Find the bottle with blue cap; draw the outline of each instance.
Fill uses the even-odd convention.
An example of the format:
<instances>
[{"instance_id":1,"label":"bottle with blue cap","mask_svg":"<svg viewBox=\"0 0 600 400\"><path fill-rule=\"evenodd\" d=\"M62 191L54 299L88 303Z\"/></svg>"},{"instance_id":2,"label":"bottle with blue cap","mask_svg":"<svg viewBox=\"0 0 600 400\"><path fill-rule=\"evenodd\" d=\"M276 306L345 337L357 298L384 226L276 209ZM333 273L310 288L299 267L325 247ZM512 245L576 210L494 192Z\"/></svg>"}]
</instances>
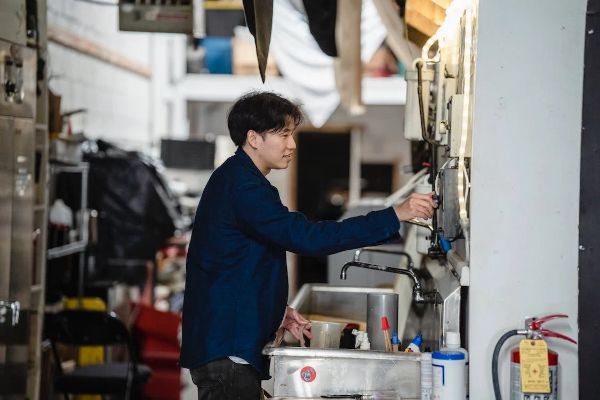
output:
<instances>
[{"instance_id":1,"label":"bottle with blue cap","mask_svg":"<svg viewBox=\"0 0 600 400\"><path fill-rule=\"evenodd\" d=\"M392 335L391 343L392 345L392 352L398 352L401 344L401 342L398 337L398 333L394 331Z\"/></svg>"},{"instance_id":2,"label":"bottle with blue cap","mask_svg":"<svg viewBox=\"0 0 600 400\"><path fill-rule=\"evenodd\" d=\"M412 352L416 353L420 353L420 347L422 343L422 338L421 334L417 334L410 344L406 347L405 352L409 353Z\"/></svg>"},{"instance_id":3,"label":"bottle with blue cap","mask_svg":"<svg viewBox=\"0 0 600 400\"><path fill-rule=\"evenodd\" d=\"M456 331L447 331L445 335L445 346L440 350L450 350L462 352L465 356L465 385L466 399L469 399L469 389L468 385L469 377L469 356L467 350L461 347L460 334Z\"/></svg>"},{"instance_id":4,"label":"bottle with blue cap","mask_svg":"<svg viewBox=\"0 0 600 400\"><path fill-rule=\"evenodd\" d=\"M443 349L432 354L433 384L433 400L465 400L466 396L465 369L465 364L466 360L465 355L462 351L451 349Z\"/></svg>"}]
</instances>

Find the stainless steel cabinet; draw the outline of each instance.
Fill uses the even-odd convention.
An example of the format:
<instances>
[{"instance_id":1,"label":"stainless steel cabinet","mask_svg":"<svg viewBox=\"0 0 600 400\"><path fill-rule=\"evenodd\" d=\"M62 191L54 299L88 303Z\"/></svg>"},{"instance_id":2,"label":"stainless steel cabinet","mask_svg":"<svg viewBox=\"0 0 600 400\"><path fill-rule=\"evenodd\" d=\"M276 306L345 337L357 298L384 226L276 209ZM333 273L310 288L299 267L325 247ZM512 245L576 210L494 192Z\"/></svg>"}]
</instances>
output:
<instances>
[{"instance_id":1,"label":"stainless steel cabinet","mask_svg":"<svg viewBox=\"0 0 600 400\"><path fill-rule=\"evenodd\" d=\"M36 139L35 121L36 111L36 50L12 43L0 41L0 399L31 397L35 391L28 387L29 378L37 374L34 370L39 364L36 358L40 325L37 320L43 305L43 298L34 295L34 287L41 288L35 278L37 267L34 263L34 216L34 186ZM45 208L45 204L40 204L41 211ZM36 326L35 333L30 327Z\"/></svg>"},{"instance_id":2,"label":"stainless steel cabinet","mask_svg":"<svg viewBox=\"0 0 600 400\"><path fill-rule=\"evenodd\" d=\"M34 267L32 262L33 214L32 180L34 163L33 121L20 118L12 118L0 117L0 153L2 153L1 170L0 219L2 219L1 234L0 259L3 263L0 267L0 395L25 393L26 387L30 332L29 333L31 302L31 274Z\"/></svg>"},{"instance_id":3,"label":"stainless steel cabinet","mask_svg":"<svg viewBox=\"0 0 600 400\"><path fill-rule=\"evenodd\" d=\"M11 244L12 212L12 196L13 144L13 133L14 119L0 116L0 299L6 299L9 294L9 283ZM0 352L0 363L2 360L2 356Z\"/></svg>"}]
</instances>

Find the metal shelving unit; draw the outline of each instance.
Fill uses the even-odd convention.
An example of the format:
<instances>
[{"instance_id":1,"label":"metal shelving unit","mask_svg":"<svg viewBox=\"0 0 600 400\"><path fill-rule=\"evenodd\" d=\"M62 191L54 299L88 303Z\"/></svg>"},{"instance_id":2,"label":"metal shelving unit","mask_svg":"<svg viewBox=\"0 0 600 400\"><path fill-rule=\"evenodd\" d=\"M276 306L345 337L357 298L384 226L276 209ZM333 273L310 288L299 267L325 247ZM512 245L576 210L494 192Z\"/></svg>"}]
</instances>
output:
<instances>
[{"instance_id":1,"label":"metal shelving unit","mask_svg":"<svg viewBox=\"0 0 600 400\"><path fill-rule=\"evenodd\" d=\"M80 196L81 200L81 219L78 223L79 233L78 235L79 239L77 242L70 243L56 247L47 249L47 256L48 260L78 253L84 251L88 243L88 224L89 216L87 210L87 200L88 178L89 167L87 163L81 163L73 166L50 164L50 175L53 177L61 173L76 173L81 174L81 192Z\"/></svg>"},{"instance_id":2,"label":"metal shelving unit","mask_svg":"<svg viewBox=\"0 0 600 400\"><path fill-rule=\"evenodd\" d=\"M51 179L62 173L72 173L81 175L80 210L81 218L77 221L78 235L78 241L52 248L47 249L47 259L50 260L70 255L78 254L78 298L81 302L84 294L85 253L88 243L89 233L88 229L89 221L89 213L87 207L88 179L89 165L83 162L75 165L54 164L50 164L50 173Z\"/></svg>"}]
</instances>

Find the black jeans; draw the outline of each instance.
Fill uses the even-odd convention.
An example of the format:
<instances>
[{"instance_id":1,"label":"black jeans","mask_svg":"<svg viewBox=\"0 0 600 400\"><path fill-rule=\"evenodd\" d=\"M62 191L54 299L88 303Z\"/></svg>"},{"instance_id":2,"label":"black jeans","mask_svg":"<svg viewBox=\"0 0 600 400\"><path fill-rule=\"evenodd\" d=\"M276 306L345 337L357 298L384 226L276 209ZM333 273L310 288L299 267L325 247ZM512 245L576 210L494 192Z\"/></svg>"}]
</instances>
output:
<instances>
[{"instance_id":1,"label":"black jeans","mask_svg":"<svg viewBox=\"0 0 600 400\"><path fill-rule=\"evenodd\" d=\"M227 358L211 362L200 367L190 371L194 383L198 388L198 400L258 400L262 398L261 380L258 373L251 365L235 363Z\"/></svg>"}]
</instances>

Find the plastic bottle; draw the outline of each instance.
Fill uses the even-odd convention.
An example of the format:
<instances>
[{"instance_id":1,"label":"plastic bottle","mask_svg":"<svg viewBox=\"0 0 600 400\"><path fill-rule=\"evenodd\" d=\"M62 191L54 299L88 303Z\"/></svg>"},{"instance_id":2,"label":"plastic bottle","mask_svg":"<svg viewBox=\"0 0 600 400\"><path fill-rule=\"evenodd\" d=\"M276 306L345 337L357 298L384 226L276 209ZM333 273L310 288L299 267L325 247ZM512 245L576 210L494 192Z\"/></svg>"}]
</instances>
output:
<instances>
[{"instance_id":1,"label":"plastic bottle","mask_svg":"<svg viewBox=\"0 0 600 400\"><path fill-rule=\"evenodd\" d=\"M417 335L411 342L407 347L404 352L409 352L420 353L420 346L422 343L422 338L421 334L417 334Z\"/></svg>"},{"instance_id":2,"label":"plastic bottle","mask_svg":"<svg viewBox=\"0 0 600 400\"><path fill-rule=\"evenodd\" d=\"M441 350L432 354L433 386L433 400L463 400L466 398L465 383L465 355L459 351Z\"/></svg>"},{"instance_id":3,"label":"plastic bottle","mask_svg":"<svg viewBox=\"0 0 600 400\"><path fill-rule=\"evenodd\" d=\"M398 337L398 336L397 332L393 332L391 341L392 345L392 352L398 352L401 343Z\"/></svg>"},{"instance_id":4,"label":"plastic bottle","mask_svg":"<svg viewBox=\"0 0 600 400\"><path fill-rule=\"evenodd\" d=\"M366 332L355 329L352 329L352 334L356 336L356 348L358 348L361 350L370 350L370 343L368 337L368 333Z\"/></svg>"},{"instance_id":5,"label":"plastic bottle","mask_svg":"<svg viewBox=\"0 0 600 400\"><path fill-rule=\"evenodd\" d=\"M457 351L463 353L465 357L465 391L466 395L465 398L469 398L468 384L469 378L469 360L468 351L465 349L460 347L461 345L459 332L453 331L447 331L445 336L445 340L446 346L441 349L441 351Z\"/></svg>"},{"instance_id":6,"label":"plastic bottle","mask_svg":"<svg viewBox=\"0 0 600 400\"><path fill-rule=\"evenodd\" d=\"M49 231L49 245L52 247L56 247L64 245L69 242L69 231L73 224L73 211L64 203L62 199L56 199L50 208L49 213L49 220L50 224Z\"/></svg>"},{"instance_id":7,"label":"plastic bottle","mask_svg":"<svg viewBox=\"0 0 600 400\"><path fill-rule=\"evenodd\" d=\"M67 227L71 227L73 223L73 213L71 209L66 205L62 199L56 199L50 209L49 216L50 223L56 225L62 225Z\"/></svg>"},{"instance_id":8,"label":"plastic bottle","mask_svg":"<svg viewBox=\"0 0 600 400\"><path fill-rule=\"evenodd\" d=\"M371 349L370 344L367 331L366 333L365 331L363 339L361 342L360 346L360 350L369 350Z\"/></svg>"},{"instance_id":9,"label":"plastic bottle","mask_svg":"<svg viewBox=\"0 0 600 400\"><path fill-rule=\"evenodd\" d=\"M421 400L432 400L433 393L432 358L432 354L425 352L421 354Z\"/></svg>"}]
</instances>

